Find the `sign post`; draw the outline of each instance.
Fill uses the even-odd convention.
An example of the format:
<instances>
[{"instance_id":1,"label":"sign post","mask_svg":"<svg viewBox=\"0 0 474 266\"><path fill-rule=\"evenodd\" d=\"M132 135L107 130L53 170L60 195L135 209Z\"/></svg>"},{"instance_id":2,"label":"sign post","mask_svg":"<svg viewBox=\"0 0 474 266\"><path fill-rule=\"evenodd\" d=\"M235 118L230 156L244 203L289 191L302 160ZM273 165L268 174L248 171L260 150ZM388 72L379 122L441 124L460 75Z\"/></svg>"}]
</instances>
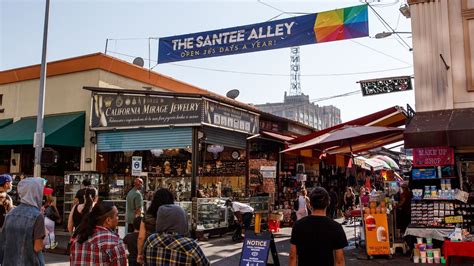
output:
<instances>
[{"instance_id":1,"label":"sign post","mask_svg":"<svg viewBox=\"0 0 474 266\"><path fill-rule=\"evenodd\" d=\"M142 157L140 156L133 156L132 159L132 176L140 176L142 171Z\"/></svg>"}]
</instances>

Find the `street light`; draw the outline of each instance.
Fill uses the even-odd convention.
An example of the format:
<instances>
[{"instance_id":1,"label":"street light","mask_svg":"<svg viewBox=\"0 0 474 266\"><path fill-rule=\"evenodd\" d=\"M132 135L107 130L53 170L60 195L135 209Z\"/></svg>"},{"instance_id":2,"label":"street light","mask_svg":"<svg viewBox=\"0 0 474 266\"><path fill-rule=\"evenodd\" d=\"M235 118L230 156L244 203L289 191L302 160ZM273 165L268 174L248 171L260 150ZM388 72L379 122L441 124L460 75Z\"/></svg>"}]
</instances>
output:
<instances>
[{"instance_id":1,"label":"street light","mask_svg":"<svg viewBox=\"0 0 474 266\"><path fill-rule=\"evenodd\" d=\"M380 39L388 37L392 35L393 34L412 34L412 32L398 32L392 31L394 32L385 32L377 33L375 36L376 39Z\"/></svg>"}]
</instances>

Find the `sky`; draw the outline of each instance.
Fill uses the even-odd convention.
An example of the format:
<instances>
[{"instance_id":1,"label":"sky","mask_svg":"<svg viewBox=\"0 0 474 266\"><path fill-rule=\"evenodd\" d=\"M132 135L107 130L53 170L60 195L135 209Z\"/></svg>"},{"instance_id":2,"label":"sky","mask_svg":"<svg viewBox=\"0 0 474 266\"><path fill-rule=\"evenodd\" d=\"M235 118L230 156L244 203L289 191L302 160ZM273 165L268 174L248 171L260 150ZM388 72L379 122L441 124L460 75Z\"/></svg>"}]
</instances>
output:
<instances>
[{"instance_id":1,"label":"sky","mask_svg":"<svg viewBox=\"0 0 474 266\"><path fill-rule=\"evenodd\" d=\"M308 0L304 1L246 0L216 0L212 1L184 0L153 0L131 1L109 0L51 0L49 24L47 60L52 61L98 52L105 52L106 39L108 39L107 54L130 62L137 56L145 58L145 67L152 66L154 71L223 95L231 89L238 89L241 95L236 99L248 103L258 104L283 101L284 92L290 89L290 48L186 61L156 65L158 50L158 40L152 39L149 44L148 37L157 38L265 22L279 15L278 19L288 18L299 13L314 13L362 4L360 0ZM393 37L374 39L375 34L387 30L373 11L369 8L369 25L370 37L301 46L301 90L319 105L333 105L341 109L342 121L348 121L396 105L406 107L407 103L415 108L414 91L409 91L373 96L363 97L362 93L320 101L325 98L361 89L357 81L394 76L413 75L413 53ZM0 71L41 63L45 0L0 0ZM377 13L396 31L411 32L411 21L400 14L398 9L406 0L376 0L372 5ZM411 48L411 34L399 34Z\"/></svg>"}]
</instances>

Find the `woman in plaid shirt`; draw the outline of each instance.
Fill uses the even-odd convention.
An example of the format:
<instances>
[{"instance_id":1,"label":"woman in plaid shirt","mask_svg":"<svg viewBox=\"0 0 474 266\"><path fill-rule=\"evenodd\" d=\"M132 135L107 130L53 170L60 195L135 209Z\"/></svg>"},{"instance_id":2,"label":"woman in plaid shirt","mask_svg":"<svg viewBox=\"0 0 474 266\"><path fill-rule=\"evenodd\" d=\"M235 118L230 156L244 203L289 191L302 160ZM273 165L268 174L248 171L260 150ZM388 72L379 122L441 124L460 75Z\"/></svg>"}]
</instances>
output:
<instances>
[{"instance_id":1,"label":"woman in plaid shirt","mask_svg":"<svg viewBox=\"0 0 474 266\"><path fill-rule=\"evenodd\" d=\"M70 261L71 265L98 265L123 266L127 265L125 247L118 235L113 231L116 227L118 223L118 210L112 203L102 202L94 206L94 207L88 215L84 218L74 234L70 252Z\"/></svg>"}]
</instances>

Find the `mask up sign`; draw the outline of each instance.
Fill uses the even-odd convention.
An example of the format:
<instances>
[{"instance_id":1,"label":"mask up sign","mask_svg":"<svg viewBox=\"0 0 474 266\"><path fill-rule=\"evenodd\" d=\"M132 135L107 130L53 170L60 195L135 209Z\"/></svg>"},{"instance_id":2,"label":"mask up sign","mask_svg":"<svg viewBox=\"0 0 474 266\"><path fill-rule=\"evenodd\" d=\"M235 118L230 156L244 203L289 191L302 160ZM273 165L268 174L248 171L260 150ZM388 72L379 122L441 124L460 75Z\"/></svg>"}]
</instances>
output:
<instances>
[{"instance_id":1,"label":"mask up sign","mask_svg":"<svg viewBox=\"0 0 474 266\"><path fill-rule=\"evenodd\" d=\"M159 41L158 64L180 61L228 55L261 51L333 41L364 37L368 36L368 5L362 5L312 14L262 23L204 32L161 38Z\"/></svg>"}]
</instances>

